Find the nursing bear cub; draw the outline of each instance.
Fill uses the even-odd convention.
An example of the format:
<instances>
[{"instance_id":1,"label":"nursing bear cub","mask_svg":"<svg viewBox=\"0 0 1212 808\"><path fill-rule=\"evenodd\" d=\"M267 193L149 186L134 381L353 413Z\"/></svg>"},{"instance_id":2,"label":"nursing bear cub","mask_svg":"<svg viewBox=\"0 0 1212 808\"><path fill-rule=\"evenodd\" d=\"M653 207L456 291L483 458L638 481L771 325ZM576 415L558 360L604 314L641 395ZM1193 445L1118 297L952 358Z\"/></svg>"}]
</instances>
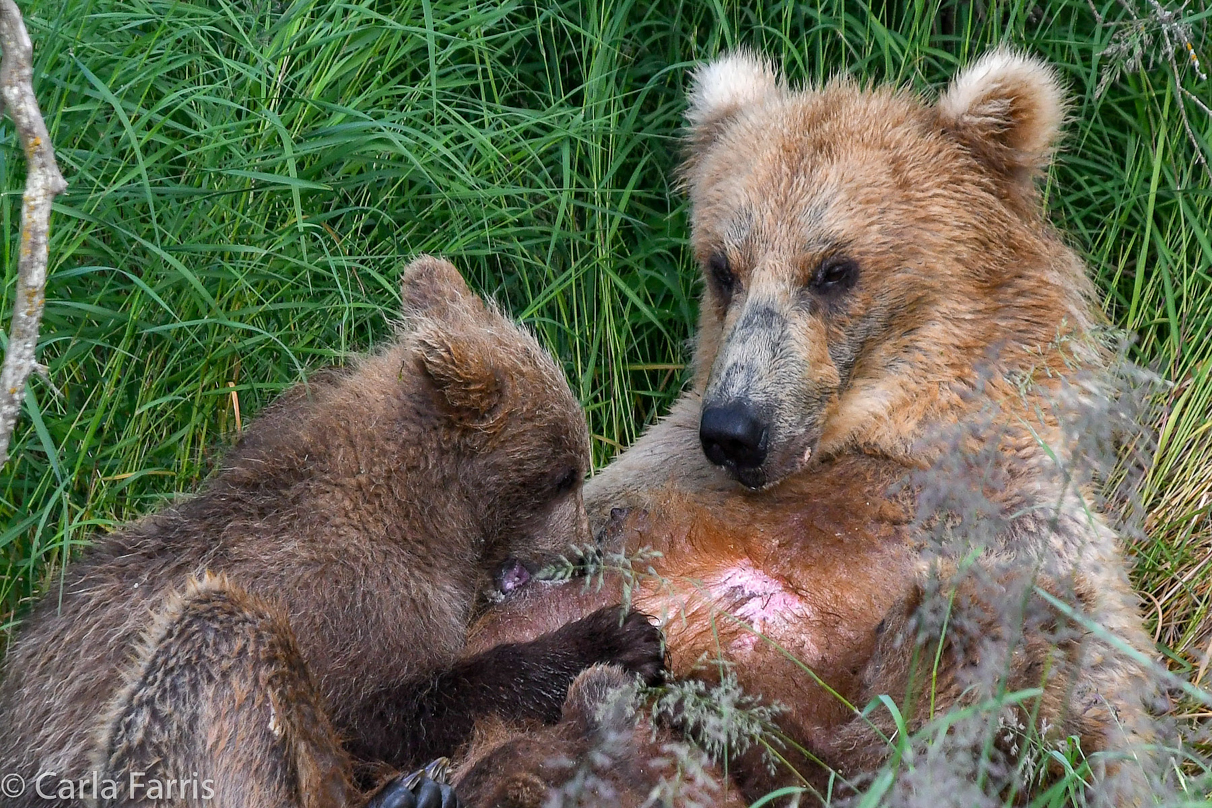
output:
<instances>
[{"instance_id":1,"label":"nursing bear cub","mask_svg":"<svg viewBox=\"0 0 1212 808\"><path fill-rule=\"evenodd\" d=\"M1157 689L1148 669L1153 652L1128 580L1118 537L1098 510L1081 442L1107 425L1081 420L1110 378L1095 291L1079 257L1047 223L1036 184L1048 166L1064 113L1062 90L1045 64L999 49L963 70L935 102L838 78L819 88L788 89L763 60L739 52L697 70L689 100L689 155L682 174L691 201L692 243L705 281L690 386L668 415L586 486L587 509L610 554L652 549L628 590L635 606L662 619L675 675L716 678L727 663L747 691L782 705L780 755L798 770L787 781L820 795L860 788L896 747L898 732L915 731L954 706L1000 703L982 730L960 721L928 748L905 752L900 767L938 765L978 804L970 790L1001 794L1048 782L1049 768L1023 768L1029 734L1045 752L1076 738L1090 767L1090 796L1101 804L1130 805L1146 800L1155 769ZM528 592L494 610L476 630L493 641L534 637L621 594L619 582L595 592L575 585ZM750 800L779 784L759 759L730 760L729 770ZM883 704L859 711L885 694L897 705L904 728Z\"/></svg>"},{"instance_id":2,"label":"nursing bear cub","mask_svg":"<svg viewBox=\"0 0 1212 808\"><path fill-rule=\"evenodd\" d=\"M345 369L328 371L280 399L249 429L199 494L102 538L66 570L66 580L29 613L5 659L0 694L0 772L21 775L30 787L9 806L210 804L220 806L399 806L453 802L448 788L400 776L373 790L383 768L413 767L458 750L483 716L553 722L560 718L570 685L581 671L605 663L654 682L664 666L660 635L644 616L610 607L526 644L464 652L466 628L488 600L519 586L565 547L589 539L581 485L590 460L584 417L561 372L533 338L473 296L450 263L422 257L404 271L405 322L393 343Z\"/></svg>"}]
</instances>

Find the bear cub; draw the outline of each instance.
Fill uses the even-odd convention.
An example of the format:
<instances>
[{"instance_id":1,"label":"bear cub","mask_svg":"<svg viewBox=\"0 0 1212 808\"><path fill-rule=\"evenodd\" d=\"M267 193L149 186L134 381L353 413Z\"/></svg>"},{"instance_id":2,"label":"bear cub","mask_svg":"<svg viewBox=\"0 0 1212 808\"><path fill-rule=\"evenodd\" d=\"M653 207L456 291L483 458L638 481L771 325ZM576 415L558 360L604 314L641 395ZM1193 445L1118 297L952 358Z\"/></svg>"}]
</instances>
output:
<instances>
[{"instance_id":1,"label":"bear cub","mask_svg":"<svg viewBox=\"0 0 1212 808\"><path fill-rule=\"evenodd\" d=\"M581 487L590 462L586 424L560 370L534 338L474 296L450 263L424 256L406 267L403 288L405 322L390 346L343 369L326 371L284 396L250 427L200 493L99 539L67 572L64 585L33 608L8 651L0 685L0 769L41 783L10 806L175 805L317 806L408 805L417 798L396 779L377 792L370 785L379 774L453 753L469 739L477 717L556 722L571 684L580 671L605 662L654 683L663 673L661 636L645 615L611 606L532 641L465 653L467 626L495 595L526 585L530 575L564 548L589 540ZM97 785L60 789L95 773Z\"/></svg>"}]
</instances>

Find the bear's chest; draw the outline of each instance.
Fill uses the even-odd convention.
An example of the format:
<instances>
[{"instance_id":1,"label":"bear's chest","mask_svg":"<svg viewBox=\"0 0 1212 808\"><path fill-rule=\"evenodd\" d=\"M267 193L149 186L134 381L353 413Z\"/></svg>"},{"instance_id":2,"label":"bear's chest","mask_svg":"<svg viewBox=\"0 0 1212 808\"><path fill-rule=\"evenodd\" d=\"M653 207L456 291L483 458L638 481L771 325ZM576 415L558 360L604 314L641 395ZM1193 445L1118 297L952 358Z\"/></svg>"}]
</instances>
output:
<instances>
[{"instance_id":1,"label":"bear's chest","mask_svg":"<svg viewBox=\"0 0 1212 808\"><path fill-rule=\"evenodd\" d=\"M636 606L660 619L670 647L675 674L684 675L710 669L719 658L731 663L745 689L791 706L805 724L824 726L846 714L845 700L857 696L859 670L872 653L878 624L912 584L917 568L918 554L906 537L906 510L885 494L887 480L852 473L803 476L772 492L755 495L741 493L708 497L668 491L650 501L649 506L628 516L624 526L625 549L632 554L657 551L646 559L635 597Z\"/></svg>"}]
</instances>

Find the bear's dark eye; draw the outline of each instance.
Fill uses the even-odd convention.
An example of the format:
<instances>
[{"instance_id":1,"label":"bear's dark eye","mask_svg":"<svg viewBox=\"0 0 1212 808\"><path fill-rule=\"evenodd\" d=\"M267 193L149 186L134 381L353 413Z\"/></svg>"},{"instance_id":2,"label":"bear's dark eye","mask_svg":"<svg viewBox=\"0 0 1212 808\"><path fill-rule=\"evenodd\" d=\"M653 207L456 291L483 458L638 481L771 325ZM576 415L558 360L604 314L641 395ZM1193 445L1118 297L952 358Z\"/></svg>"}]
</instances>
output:
<instances>
[{"instance_id":1,"label":"bear's dark eye","mask_svg":"<svg viewBox=\"0 0 1212 808\"><path fill-rule=\"evenodd\" d=\"M576 469L569 469L558 479L555 485L555 494L561 495L570 491L575 487L581 476Z\"/></svg>"},{"instance_id":2,"label":"bear's dark eye","mask_svg":"<svg viewBox=\"0 0 1212 808\"><path fill-rule=\"evenodd\" d=\"M858 266L856 262L843 256L831 256L824 259L813 274L810 284L812 290L821 294L832 294L848 290L855 285L858 275Z\"/></svg>"},{"instance_id":3,"label":"bear's dark eye","mask_svg":"<svg viewBox=\"0 0 1212 808\"><path fill-rule=\"evenodd\" d=\"M712 254L708 262L708 273L711 281L716 287L719 293L726 303L729 300L736 286L736 278L732 271L729 260L726 255L721 252L717 252Z\"/></svg>"}]
</instances>

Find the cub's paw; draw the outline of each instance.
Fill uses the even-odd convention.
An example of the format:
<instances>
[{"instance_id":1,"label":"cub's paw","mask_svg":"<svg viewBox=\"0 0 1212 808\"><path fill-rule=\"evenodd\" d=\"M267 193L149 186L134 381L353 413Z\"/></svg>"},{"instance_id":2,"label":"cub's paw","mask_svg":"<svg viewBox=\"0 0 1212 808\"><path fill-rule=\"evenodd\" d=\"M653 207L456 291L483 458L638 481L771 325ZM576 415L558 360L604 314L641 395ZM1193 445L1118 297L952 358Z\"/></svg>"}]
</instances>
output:
<instances>
[{"instance_id":1,"label":"cub's paw","mask_svg":"<svg viewBox=\"0 0 1212 808\"><path fill-rule=\"evenodd\" d=\"M364 808L461 808L460 802L449 782L449 759L439 757L422 769L405 775L400 775L388 782L370 797Z\"/></svg>"},{"instance_id":2,"label":"cub's paw","mask_svg":"<svg viewBox=\"0 0 1212 808\"><path fill-rule=\"evenodd\" d=\"M638 611L630 611L624 615L621 605L602 608L588 616L566 626L558 632L563 638L582 651L588 666L599 663L617 665L629 673L638 675L648 686L659 684L664 680L665 664L665 649L662 635L653 618Z\"/></svg>"}]
</instances>

